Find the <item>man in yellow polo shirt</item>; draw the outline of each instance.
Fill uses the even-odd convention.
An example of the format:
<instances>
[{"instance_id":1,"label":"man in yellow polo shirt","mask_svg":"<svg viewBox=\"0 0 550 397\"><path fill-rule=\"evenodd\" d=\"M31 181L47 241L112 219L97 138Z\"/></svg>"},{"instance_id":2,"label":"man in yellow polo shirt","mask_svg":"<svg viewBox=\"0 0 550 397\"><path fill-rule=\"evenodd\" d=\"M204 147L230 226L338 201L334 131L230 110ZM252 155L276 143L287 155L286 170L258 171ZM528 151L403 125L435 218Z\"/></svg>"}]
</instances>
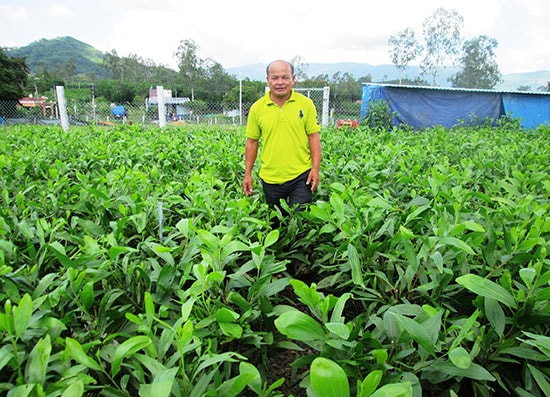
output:
<instances>
[{"instance_id":1,"label":"man in yellow polo shirt","mask_svg":"<svg viewBox=\"0 0 550 397\"><path fill-rule=\"evenodd\" d=\"M277 60L270 63L266 69L269 92L253 104L250 110L246 130L245 161L245 174L243 184L243 191L247 196L251 194L253 184L252 171L258 152L260 138L262 140L260 177L267 203L282 210L279 200L285 200L291 207L298 206L301 210L304 204L312 202L312 192L319 186L319 172L321 157L320 129L317 119L316 109L311 99L292 90L296 80L293 66L287 61Z\"/></svg>"}]
</instances>

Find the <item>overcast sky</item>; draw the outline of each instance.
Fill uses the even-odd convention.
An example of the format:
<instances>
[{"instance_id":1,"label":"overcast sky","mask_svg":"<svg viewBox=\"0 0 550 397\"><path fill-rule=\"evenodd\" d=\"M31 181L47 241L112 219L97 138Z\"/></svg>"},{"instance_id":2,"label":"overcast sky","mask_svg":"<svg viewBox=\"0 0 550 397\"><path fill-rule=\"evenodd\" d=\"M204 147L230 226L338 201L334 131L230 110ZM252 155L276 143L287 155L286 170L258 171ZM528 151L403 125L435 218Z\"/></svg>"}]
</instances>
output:
<instances>
[{"instance_id":1,"label":"overcast sky","mask_svg":"<svg viewBox=\"0 0 550 397\"><path fill-rule=\"evenodd\" d=\"M50 39L63 36L71 36L104 52L115 49L119 56L137 55L163 65L175 68L175 53L181 40L192 39L199 46L198 57L214 59L225 68L235 67L253 63L266 63L276 58L291 59L298 55L307 63L361 62L374 65L391 64L388 52L387 38L410 26L422 43L422 22L439 7L456 10L464 18L463 35L466 40L483 34L498 39L497 61L503 74L545 70L550 70L550 0L379 0L375 1L341 0L324 2L319 0L280 0L276 1L244 0L0 0L0 47L21 47L43 38Z\"/></svg>"}]
</instances>

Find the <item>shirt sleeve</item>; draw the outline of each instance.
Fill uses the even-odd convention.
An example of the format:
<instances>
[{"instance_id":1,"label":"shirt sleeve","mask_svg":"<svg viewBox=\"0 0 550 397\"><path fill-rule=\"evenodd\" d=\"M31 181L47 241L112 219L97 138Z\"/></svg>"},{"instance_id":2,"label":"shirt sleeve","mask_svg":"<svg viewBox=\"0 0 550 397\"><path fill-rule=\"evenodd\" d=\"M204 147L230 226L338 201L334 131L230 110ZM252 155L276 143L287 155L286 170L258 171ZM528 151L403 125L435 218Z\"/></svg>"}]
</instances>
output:
<instances>
[{"instance_id":1,"label":"shirt sleeve","mask_svg":"<svg viewBox=\"0 0 550 397\"><path fill-rule=\"evenodd\" d=\"M259 139L261 135L261 132L258 121L256 107L254 104L250 109L247 122L246 133L246 137L248 138L255 139Z\"/></svg>"},{"instance_id":2,"label":"shirt sleeve","mask_svg":"<svg viewBox=\"0 0 550 397\"><path fill-rule=\"evenodd\" d=\"M314 104L313 101L309 100L309 108L307 112L307 116L305 129L307 134L312 134L320 131L320 127L317 118L317 112Z\"/></svg>"}]
</instances>

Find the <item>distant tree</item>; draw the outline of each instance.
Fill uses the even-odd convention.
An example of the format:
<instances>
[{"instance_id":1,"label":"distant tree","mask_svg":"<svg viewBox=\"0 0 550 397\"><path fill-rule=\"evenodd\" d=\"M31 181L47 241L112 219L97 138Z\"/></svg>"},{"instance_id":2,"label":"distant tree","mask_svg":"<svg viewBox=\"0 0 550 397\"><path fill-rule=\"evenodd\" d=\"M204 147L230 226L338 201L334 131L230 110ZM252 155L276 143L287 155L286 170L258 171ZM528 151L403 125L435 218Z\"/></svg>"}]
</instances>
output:
<instances>
[{"instance_id":1,"label":"distant tree","mask_svg":"<svg viewBox=\"0 0 550 397\"><path fill-rule=\"evenodd\" d=\"M449 79L455 87L486 89L492 89L502 81L502 76L499 70L494 49L499 45L496 39L483 35L473 39L465 41L463 47L463 52L460 61L462 69Z\"/></svg>"},{"instance_id":2,"label":"distant tree","mask_svg":"<svg viewBox=\"0 0 550 397\"><path fill-rule=\"evenodd\" d=\"M5 48L0 47L0 100L17 100L24 96L24 88L27 81L28 73L28 69L25 58L13 57L7 56Z\"/></svg>"},{"instance_id":3,"label":"distant tree","mask_svg":"<svg viewBox=\"0 0 550 397\"><path fill-rule=\"evenodd\" d=\"M447 66L454 61L461 48L461 30L463 23L463 17L455 10L447 10L439 7L431 16L426 18L423 23L423 34L425 39L424 54L420 66L424 74L432 76L432 85L436 85L436 81L437 75L441 67Z\"/></svg>"},{"instance_id":4,"label":"distant tree","mask_svg":"<svg viewBox=\"0 0 550 397\"><path fill-rule=\"evenodd\" d=\"M101 65L111 76L114 79L119 79L123 80L123 73L122 68L121 59L114 48L110 53L105 51Z\"/></svg>"},{"instance_id":5,"label":"distant tree","mask_svg":"<svg viewBox=\"0 0 550 397\"><path fill-rule=\"evenodd\" d=\"M176 54L179 74L183 81L191 90L191 100L194 100L194 92L196 81L204 75L203 65L203 60L197 56L197 52L199 48L193 39L180 40L180 42Z\"/></svg>"},{"instance_id":6,"label":"distant tree","mask_svg":"<svg viewBox=\"0 0 550 397\"><path fill-rule=\"evenodd\" d=\"M245 112L250 108L251 104L261 97L264 93L265 87L265 82L251 81L247 78L247 79L242 80L242 89L241 91L239 85L234 86L231 90L227 91L224 96L222 102L223 106L227 109L236 109L239 104L239 96L242 95L242 101L245 111Z\"/></svg>"},{"instance_id":7,"label":"distant tree","mask_svg":"<svg viewBox=\"0 0 550 397\"><path fill-rule=\"evenodd\" d=\"M205 93L201 95L201 99L206 100L209 102L219 102L227 92L237 85L237 80L226 72L220 63L212 59L208 58L202 62L204 75L197 81L197 86Z\"/></svg>"},{"instance_id":8,"label":"distant tree","mask_svg":"<svg viewBox=\"0 0 550 397\"><path fill-rule=\"evenodd\" d=\"M306 62L305 64L305 60L301 55L297 55L289 62L293 65L294 69L294 70L297 80L302 81L307 80L308 78L307 74L307 70L309 66Z\"/></svg>"},{"instance_id":9,"label":"distant tree","mask_svg":"<svg viewBox=\"0 0 550 397\"><path fill-rule=\"evenodd\" d=\"M408 66L409 62L415 59L422 51L422 47L416 39L414 30L408 27L401 31L395 36L391 35L388 41L390 55L392 62L399 71L399 85L402 81L402 75Z\"/></svg>"},{"instance_id":10,"label":"distant tree","mask_svg":"<svg viewBox=\"0 0 550 397\"><path fill-rule=\"evenodd\" d=\"M531 87L527 85L520 85L517 89L517 91L530 91L531 89Z\"/></svg>"}]
</instances>

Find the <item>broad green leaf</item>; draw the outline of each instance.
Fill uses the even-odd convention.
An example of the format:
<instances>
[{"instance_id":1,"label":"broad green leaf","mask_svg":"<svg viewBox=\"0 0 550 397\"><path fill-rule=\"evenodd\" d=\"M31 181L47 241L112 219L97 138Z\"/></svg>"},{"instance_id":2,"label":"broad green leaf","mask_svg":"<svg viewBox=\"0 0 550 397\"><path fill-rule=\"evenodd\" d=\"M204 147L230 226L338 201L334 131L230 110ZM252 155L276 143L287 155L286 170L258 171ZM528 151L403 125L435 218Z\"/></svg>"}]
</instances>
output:
<instances>
[{"instance_id":1,"label":"broad green leaf","mask_svg":"<svg viewBox=\"0 0 550 397\"><path fill-rule=\"evenodd\" d=\"M81 289L79 295L82 302L86 310L90 309L94 302L95 298L94 283L93 281L88 281L90 282L85 283L83 287Z\"/></svg>"},{"instance_id":2,"label":"broad green leaf","mask_svg":"<svg viewBox=\"0 0 550 397\"><path fill-rule=\"evenodd\" d=\"M66 348L66 352L72 359L88 368L98 371L102 371L103 369L93 358L89 357L83 349L79 342L69 337L65 338Z\"/></svg>"},{"instance_id":3,"label":"broad green leaf","mask_svg":"<svg viewBox=\"0 0 550 397\"><path fill-rule=\"evenodd\" d=\"M459 346L452 349L449 353L449 357L452 363L459 368L463 368L464 369L468 368L471 364L471 358L468 352L464 348Z\"/></svg>"},{"instance_id":4,"label":"broad green leaf","mask_svg":"<svg viewBox=\"0 0 550 397\"><path fill-rule=\"evenodd\" d=\"M45 337L39 340L30 353L26 368L26 378L29 383L34 383L44 385L46 381L46 376L48 368L50 356L52 348L50 337L51 336L47 335Z\"/></svg>"},{"instance_id":5,"label":"broad green leaf","mask_svg":"<svg viewBox=\"0 0 550 397\"><path fill-rule=\"evenodd\" d=\"M398 383L388 384L383 386L379 389L374 392L370 397L413 397L413 391L412 386L410 382L404 382L402 383Z\"/></svg>"},{"instance_id":6,"label":"broad green leaf","mask_svg":"<svg viewBox=\"0 0 550 397\"><path fill-rule=\"evenodd\" d=\"M249 373L242 373L223 383L217 390L220 396L229 397L237 397L242 396L242 392L254 378L256 375Z\"/></svg>"},{"instance_id":7,"label":"broad green leaf","mask_svg":"<svg viewBox=\"0 0 550 397\"><path fill-rule=\"evenodd\" d=\"M299 298L301 302L302 302L311 308L315 308L319 303L321 298L319 294L316 289L315 285L309 286L301 280L295 279L291 279L290 282L293 288L295 293Z\"/></svg>"},{"instance_id":8,"label":"broad green leaf","mask_svg":"<svg viewBox=\"0 0 550 397\"><path fill-rule=\"evenodd\" d=\"M10 347L8 346L10 345L4 345L0 350L0 371L1 373L5 365L9 363L14 357Z\"/></svg>"},{"instance_id":9,"label":"broad green leaf","mask_svg":"<svg viewBox=\"0 0 550 397\"><path fill-rule=\"evenodd\" d=\"M324 340L326 336L323 328L319 323L309 316L297 310L291 310L281 314L275 321L276 328L283 334L291 339L302 341Z\"/></svg>"},{"instance_id":10,"label":"broad green leaf","mask_svg":"<svg viewBox=\"0 0 550 397\"><path fill-rule=\"evenodd\" d=\"M353 244L348 244L347 251L347 255L349 260L349 264L351 269L352 279L354 284L360 286L365 287L363 277L363 271L361 265L361 263L357 249Z\"/></svg>"},{"instance_id":11,"label":"broad green leaf","mask_svg":"<svg viewBox=\"0 0 550 397\"><path fill-rule=\"evenodd\" d=\"M536 276L536 270L533 268L523 268L519 270L519 273L520 277L525 284L528 288L532 288L533 282Z\"/></svg>"},{"instance_id":12,"label":"broad green leaf","mask_svg":"<svg viewBox=\"0 0 550 397\"><path fill-rule=\"evenodd\" d=\"M543 372L536 367L528 363L527 362L527 366L532 375L540 389L541 389L543 395L550 396L550 384L548 380L548 375Z\"/></svg>"},{"instance_id":13,"label":"broad green leaf","mask_svg":"<svg viewBox=\"0 0 550 397\"><path fill-rule=\"evenodd\" d=\"M332 311L331 317L330 318L330 322L337 323L335 322L343 323L345 322L345 318L344 318L343 314L345 307L346 302L353 296L349 293L343 293L338 299Z\"/></svg>"},{"instance_id":14,"label":"broad green leaf","mask_svg":"<svg viewBox=\"0 0 550 397\"><path fill-rule=\"evenodd\" d=\"M278 241L280 232L279 231L278 229L273 229L275 230L270 231L266 237L264 241L263 247L266 248L270 247L272 245Z\"/></svg>"},{"instance_id":15,"label":"broad green leaf","mask_svg":"<svg viewBox=\"0 0 550 397\"><path fill-rule=\"evenodd\" d=\"M226 352L218 354L214 354L207 356L201 356L200 359L201 363L196 369L195 373L197 374L204 369L211 366L215 366L218 364L226 362L235 362L239 360L237 359L243 360L244 358L243 356L237 353L233 352Z\"/></svg>"},{"instance_id":16,"label":"broad green leaf","mask_svg":"<svg viewBox=\"0 0 550 397\"><path fill-rule=\"evenodd\" d=\"M522 331L524 335L528 336L531 340L527 340L519 339L524 342L536 347L542 351L545 354L550 357L550 336L543 335L537 334L531 333L533 332Z\"/></svg>"},{"instance_id":17,"label":"broad green leaf","mask_svg":"<svg viewBox=\"0 0 550 397\"><path fill-rule=\"evenodd\" d=\"M54 254L62 265L65 267L69 268L74 266L74 264L72 260L67 256L65 249L59 242L55 241L47 245L47 247L50 251L54 253Z\"/></svg>"},{"instance_id":18,"label":"broad green leaf","mask_svg":"<svg viewBox=\"0 0 550 397\"><path fill-rule=\"evenodd\" d=\"M61 396L62 397L80 397L84 395L84 386L83 381L79 379L71 383L63 392Z\"/></svg>"},{"instance_id":19,"label":"broad green leaf","mask_svg":"<svg viewBox=\"0 0 550 397\"><path fill-rule=\"evenodd\" d=\"M512 295L501 286L490 280L485 279L475 274L467 274L457 278L456 282L471 291L483 297L494 299L511 308L515 309L517 308L517 304Z\"/></svg>"},{"instance_id":20,"label":"broad green leaf","mask_svg":"<svg viewBox=\"0 0 550 397\"><path fill-rule=\"evenodd\" d=\"M218 250L219 246L219 241L217 237L213 234L208 231L200 229L196 231L199 238L212 252L216 252Z\"/></svg>"},{"instance_id":21,"label":"broad green leaf","mask_svg":"<svg viewBox=\"0 0 550 397\"><path fill-rule=\"evenodd\" d=\"M467 368L460 368L456 366L450 362L438 362L433 364L433 367L445 374L449 375L453 377L466 377L471 379L487 381L494 381L496 380L490 372L478 364L473 363Z\"/></svg>"},{"instance_id":22,"label":"broad green leaf","mask_svg":"<svg viewBox=\"0 0 550 397\"><path fill-rule=\"evenodd\" d=\"M505 314L500 304L494 299L490 298L486 298L484 304L486 314L489 321L491 325L499 336L502 337L504 333L506 318Z\"/></svg>"},{"instance_id":23,"label":"broad green leaf","mask_svg":"<svg viewBox=\"0 0 550 397\"><path fill-rule=\"evenodd\" d=\"M153 323L153 319L155 315L155 306L152 295L148 290L144 294L144 300L145 312L147 320L147 324L151 327Z\"/></svg>"},{"instance_id":24,"label":"broad green leaf","mask_svg":"<svg viewBox=\"0 0 550 397\"><path fill-rule=\"evenodd\" d=\"M439 244L444 245L448 245L453 246L471 255L475 255L475 253L471 247L466 243L458 238L447 236L448 237L444 237L439 240Z\"/></svg>"},{"instance_id":25,"label":"broad green leaf","mask_svg":"<svg viewBox=\"0 0 550 397\"><path fill-rule=\"evenodd\" d=\"M332 333L336 335L340 338L346 340L349 338L350 333L350 329L345 324L339 323L325 323L326 328Z\"/></svg>"},{"instance_id":26,"label":"broad green leaf","mask_svg":"<svg viewBox=\"0 0 550 397\"><path fill-rule=\"evenodd\" d=\"M15 336L18 338L22 336L29 324L32 315L33 309L33 303L32 299L30 295L26 293L22 298L17 306L13 309L13 316Z\"/></svg>"},{"instance_id":27,"label":"broad green leaf","mask_svg":"<svg viewBox=\"0 0 550 397\"><path fill-rule=\"evenodd\" d=\"M24 397L31 396L31 392L34 390L35 386L34 384L27 384L19 386L18 386L10 390L10 391L7 395L7 397Z\"/></svg>"},{"instance_id":28,"label":"broad green leaf","mask_svg":"<svg viewBox=\"0 0 550 397\"><path fill-rule=\"evenodd\" d=\"M479 232L483 233L486 231L484 227L481 225L475 222L471 221L465 221L461 224L464 224L466 228L467 229L475 232Z\"/></svg>"},{"instance_id":29,"label":"broad green leaf","mask_svg":"<svg viewBox=\"0 0 550 397\"><path fill-rule=\"evenodd\" d=\"M527 360L538 361L543 362L548 361L548 355L541 353L534 349L526 347L517 347L513 346L508 348L500 350L500 354L506 355L507 354Z\"/></svg>"},{"instance_id":30,"label":"broad green leaf","mask_svg":"<svg viewBox=\"0 0 550 397\"><path fill-rule=\"evenodd\" d=\"M251 390L255 392L257 395L261 395L262 385L262 378L260 373L258 369L254 365L247 362L241 362L239 365L239 370L240 374L249 374L253 375L250 380L248 384Z\"/></svg>"},{"instance_id":31,"label":"broad green leaf","mask_svg":"<svg viewBox=\"0 0 550 397\"><path fill-rule=\"evenodd\" d=\"M123 359L127 357L132 356L133 354L151 344L151 339L146 336L141 335L139 336L132 337L125 341L121 344L117 346L113 354L111 362L111 375L116 376L120 371Z\"/></svg>"},{"instance_id":32,"label":"broad green leaf","mask_svg":"<svg viewBox=\"0 0 550 397\"><path fill-rule=\"evenodd\" d=\"M243 329L239 324L233 323L223 322L221 322L218 324L220 328L224 335L235 338L241 338L241 337L243 333Z\"/></svg>"},{"instance_id":33,"label":"broad green leaf","mask_svg":"<svg viewBox=\"0 0 550 397\"><path fill-rule=\"evenodd\" d=\"M370 352L373 356L375 359L377 364L384 364L388 359L389 355L387 349L383 348L379 348L381 349L374 349Z\"/></svg>"},{"instance_id":34,"label":"broad green leaf","mask_svg":"<svg viewBox=\"0 0 550 397\"><path fill-rule=\"evenodd\" d=\"M230 255L236 252L243 251L247 251L250 249L249 246L240 241L236 240L232 240L223 247L221 254L221 258L224 259L228 258Z\"/></svg>"},{"instance_id":35,"label":"broad green leaf","mask_svg":"<svg viewBox=\"0 0 550 397\"><path fill-rule=\"evenodd\" d=\"M380 197L375 197L366 204L370 207L377 208L381 208L392 212L393 208L387 201Z\"/></svg>"},{"instance_id":36,"label":"broad green leaf","mask_svg":"<svg viewBox=\"0 0 550 397\"><path fill-rule=\"evenodd\" d=\"M435 355L435 346L430 336L430 332L426 332L424 325L418 323L414 320L402 315L398 313L392 312L392 314L396 317L398 321L403 327L408 334L421 346L430 354Z\"/></svg>"},{"instance_id":37,"label":"broad green leaf","mask_svg":"<svg viewBox=\"0 0 550 397\"><path fill-rule=\"evenodd\" d=\"M318 397L345 397L350 396L350 390L347 376L343 369L334 361L321 357L317 357L312 362L310 370L310 375L311 385L317 396Z\"/></svg>"},{"instance_id":38,"label":"broad green leaf","mask_svg":"<svg viewBox=\"0 0 550 397\"><path fill-rule=\"evenodd\" d=\"M358 393L357 397L366 397L370 396L376 389L380 383L382 379L383 375L383 370L372 370L361 383L360 393Z\"/></svg>"},{"instance_id":39,"label":"broad green leaf","mask_svg":"<svg viewBox=\"0 0 550 397\"><path fill-rule=\"evenodd\" d=\"M175 366L174 368L166 369L155 375L155 376L151 385L145 385L149 387L141 387L139 391L139 397L171 397L171 390L176 376L180 368Z\"/></svg>"},{"instance_id":40,"label":"broad green leaf","mask_svg":"<svg viewBox=\"0 0 550 397\"><path fill-rule=\"evenodd\" d=\"M216 313L216 321L220 323L221 322L233 322L239 318L239 314L225 307L221 307Z\"/></svg>"},{"instance_id":41,"label":"broad green leaf","mask_svg":"<svg viewBox=\"0 0 550 397\"><path fill-rule=\"evenodd\" d=\"M109 255L110 259L113 259L119 255L122 254L134 252L138 252L135 248L124 246L114 246L109 249Z\"/></svg>"}]
</instances>

